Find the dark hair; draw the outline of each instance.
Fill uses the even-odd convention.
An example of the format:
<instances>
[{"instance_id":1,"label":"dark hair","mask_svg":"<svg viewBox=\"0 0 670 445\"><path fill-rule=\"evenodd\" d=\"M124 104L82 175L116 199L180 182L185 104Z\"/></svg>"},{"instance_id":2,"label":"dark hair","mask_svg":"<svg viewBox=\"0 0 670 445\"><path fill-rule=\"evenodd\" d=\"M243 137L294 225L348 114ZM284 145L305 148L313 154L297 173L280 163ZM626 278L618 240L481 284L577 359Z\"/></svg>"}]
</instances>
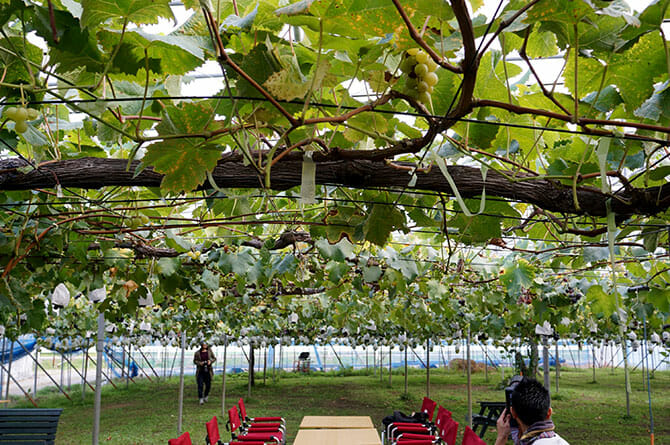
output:
<instances>
[{"instance_id":1,"label":"dark hair","mask_svg":"<svg viewBox=\"0 0 670 445\"><path fill-rule=\"evenodd\" d=\"M514 390L511 397L511 403L516 414L523 423L529 426L535 423L546 419L550 406L550 395L548 390L537 380L524 377L518 384Z\"/></svg>"}]
</instances>

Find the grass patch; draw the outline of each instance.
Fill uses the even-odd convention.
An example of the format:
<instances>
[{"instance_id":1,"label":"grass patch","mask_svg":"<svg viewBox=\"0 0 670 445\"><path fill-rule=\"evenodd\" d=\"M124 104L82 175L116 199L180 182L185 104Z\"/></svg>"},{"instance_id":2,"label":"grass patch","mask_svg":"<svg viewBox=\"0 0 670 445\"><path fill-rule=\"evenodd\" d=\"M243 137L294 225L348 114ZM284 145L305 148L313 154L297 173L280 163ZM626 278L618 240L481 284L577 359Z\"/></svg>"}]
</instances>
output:
<instances>
[{"instance_id":1,"label":"grass patch","mask_svg":"<svg viewBox=\"0 0 670 445\"><path fill-rule=\"evenodd\" d=\"M409 413L418 408L426 391L425 374L419 370L411 370L409 377L409 393L404 395L404 376L394 374L389 387L387 371L381 379L371 372L346 370L342 372L304 374L282 373L275 383L269 376L264 386L260 377L248 398L246 374L228 376L226 409L231 407L239 397L244 397L250 415L282 415L287 418L288 443L292 442L301 419L306 415L370 415L377 426L385 415L397 410ZM597 384L592 384L592 370L570 370L561 372L560 391L552 403L558 432L572 444L588 443L641 445L649 443L649 425L646 386L639 371L632 375L631 418L626 418L623 371L597 370ZM169 438L176 437L178 377L157 383L140 380L126 388L122 382L117 390L109 385L103 388L100 442L111 444L165 444ZM91 441L93 406L93 395L89 389L83 402L77 385L71 388L72 403L52 390L38 392L39 407L64 407L58 431L57 444L83 444ZM204 443L205 429L203 424L215 415L219 418L223 439L230 438L223 425L226 419L221 417L221 376L216 376L208 404L199 407L194 377L186 377L183 426L192 436L194 443ZM463 425L466 413L466 380L461 371L442 369L431 369L430 397L453 412L456 419ZM657 439L670 438L670 372L657 372L651 383ZM473 400L504 400L504 395L499 388L501 375L491 373L489 382L485 381L483 373L473 374ZM489 430L484 438L489 444L494 442L495 432ZM12 407L30 407L25 400L16 400ZM473 409L476 414L479 406L475 403Z\"/></svg>"}]
</instances>

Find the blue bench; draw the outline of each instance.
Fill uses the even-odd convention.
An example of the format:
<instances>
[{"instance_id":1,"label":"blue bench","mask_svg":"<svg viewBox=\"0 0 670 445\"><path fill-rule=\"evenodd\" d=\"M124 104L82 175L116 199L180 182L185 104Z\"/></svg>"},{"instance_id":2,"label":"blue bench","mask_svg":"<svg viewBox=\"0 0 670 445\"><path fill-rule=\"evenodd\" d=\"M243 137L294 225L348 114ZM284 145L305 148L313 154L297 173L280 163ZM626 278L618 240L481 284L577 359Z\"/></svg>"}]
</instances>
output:
<instances>
[{"instance_id":1,"label":"blue bench","mask_svg":"<svg viewBox=\"0 0 670 445\"><path fill-rule=\"evenodd\" d=\"M0 409L0 444L25 445L53 445L55 441L57 428L62 409L38 409Z\"/></svg>"}]
</instances>

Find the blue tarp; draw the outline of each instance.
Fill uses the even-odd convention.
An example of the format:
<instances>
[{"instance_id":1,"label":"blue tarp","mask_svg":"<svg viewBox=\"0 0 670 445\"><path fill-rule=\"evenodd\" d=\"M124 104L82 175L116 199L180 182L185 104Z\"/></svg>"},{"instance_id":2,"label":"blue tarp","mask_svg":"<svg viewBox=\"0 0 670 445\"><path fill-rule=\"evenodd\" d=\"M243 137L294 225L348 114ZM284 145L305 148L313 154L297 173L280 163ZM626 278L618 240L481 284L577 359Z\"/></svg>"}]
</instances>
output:
<instances>
[{"instance_id":1,"label":"blue tarp","mask_svg":"<svg viewBox=\"0 0 670 445\"><path fill-rule=\"evenodd\" d=\"M107 363L112 369L114 376L118 378L122 376L120 372L116 369L122 362L125 369L130 369L130 377L133 378L137 376L139 369L134 360L129 360L129 358L126 354L125 361L123 360L124 354L121 352L116 351L109 346L105 346L104 351L104 356Z\"/></svg>"},{"instance_id":2,"label":"blue tarp","mask_svg":"<svg viewBox=\"0 0 670 445\"><path fill-rule=\"evenodd\" d=\"M22 335L15 342L5 338L0 341L0 363L4 364L9 363L10 359L13 361L17 360L27 355L26 351L20 346L22 345L30 352L32 352L36 345L36 338L32 335ZM4 342L4 348L2 347Z\"/></svg>"}]
</instances>

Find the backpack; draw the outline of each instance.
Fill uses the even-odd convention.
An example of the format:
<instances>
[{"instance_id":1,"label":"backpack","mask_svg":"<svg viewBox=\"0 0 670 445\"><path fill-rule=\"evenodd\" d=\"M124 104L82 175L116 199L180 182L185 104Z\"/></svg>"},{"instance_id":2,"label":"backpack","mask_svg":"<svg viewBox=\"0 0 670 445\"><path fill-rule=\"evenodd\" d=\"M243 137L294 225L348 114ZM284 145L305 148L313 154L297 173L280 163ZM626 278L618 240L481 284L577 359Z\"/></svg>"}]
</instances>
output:
<instances>
[{"instance_id":1,"label":"backpack","mask_svg":"<svg viewBox=\"0 0 670 445\"><path fill-rule=\"evenodd\" d=\"M386 416L382 421L382 423L385 427L391 424L396 422L419 423L421 424L426 422L428 418L427 413L421 412L414 413L409 416L400 411L394 411L392 415Z\"/></svg>"}]
</instances>

